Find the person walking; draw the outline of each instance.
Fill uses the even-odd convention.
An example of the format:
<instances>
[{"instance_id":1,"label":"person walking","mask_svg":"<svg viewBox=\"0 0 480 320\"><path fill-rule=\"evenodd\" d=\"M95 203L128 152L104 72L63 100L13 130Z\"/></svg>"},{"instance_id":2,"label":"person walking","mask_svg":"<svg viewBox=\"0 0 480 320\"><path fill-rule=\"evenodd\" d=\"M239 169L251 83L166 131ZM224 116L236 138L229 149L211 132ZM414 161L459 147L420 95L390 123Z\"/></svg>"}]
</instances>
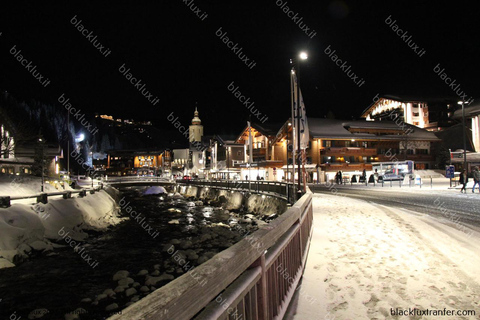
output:
<instances>
[{"instance_id":1,"label":"person walking","mask_svg":"<svg viewBox=\"0 0 480 320\"><path fill-rule=\"evenodd\" d=\"M474 167L473 174L474 184L472 189L472 193L474 193L475 187L477 185L479 185L479 193L480 191L480 172L478 168L479 167Z\"/></svg>"},{"instance_id":2,"label":"person walking","mask_svg":"<svg viewBox=\"0 0 480 320\"><path fill-rule=\"evenodd\" d=\"M468 176L465 169L461 172L460 176L460 180L459 181L461 185L462 183L461 193L463 193L465 191L466 194L466 186L468 182Z\"/></svg>"}]
</instances>

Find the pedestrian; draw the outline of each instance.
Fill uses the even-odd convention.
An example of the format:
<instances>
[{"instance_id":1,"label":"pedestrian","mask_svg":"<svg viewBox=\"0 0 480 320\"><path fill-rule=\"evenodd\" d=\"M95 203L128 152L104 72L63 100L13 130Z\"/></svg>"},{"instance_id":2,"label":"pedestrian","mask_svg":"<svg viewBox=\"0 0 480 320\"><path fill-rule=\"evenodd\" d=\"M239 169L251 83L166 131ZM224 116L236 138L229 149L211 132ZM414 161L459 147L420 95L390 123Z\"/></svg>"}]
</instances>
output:
<instances>
[{"instance_id":1,"label":"pedestrian","mask_svg":"<svg viewBox=\"0 0 480 320\"><path fill-rule=\"evenodd\" d=\"M343 172L339 171L339 180L341 185L342 183L343 180L342 179L342 173Z\"/></svg>"},{"instance_id":2,"label":"pedestrian","mask_svg":"<svg viewBox=\"0 0 480 320\"><path fill-rule=\"evenodd\" d=\"M480 172L478 168L479 167L474 167L473 174L474 184L472 189L472 193L474 193L475 187L477 185L479 185L479 193L480 191Z\"/></svg>"},{"instance_id":3,"label":"pedestrian","mask_svg":"<svg viewBox=\"0 0 480 320\"><path fill-rule=\"evenodd\" d=\"M339 172L338 170L335 176L335 180L336 184L339 184Z\"/></svg>"},{"instance_id":4,"label":"pedestrian","mask_svg":"<svg viewBox=\"0 0 480 320\"><path fill-rule=\"evenodd\" d=\"M462 184L461 193L462 193L465 191L466 194L466 186L468 182L468 176L465 169L461 171L460 178L460 184Z\"/></svg>"}]
</instances>

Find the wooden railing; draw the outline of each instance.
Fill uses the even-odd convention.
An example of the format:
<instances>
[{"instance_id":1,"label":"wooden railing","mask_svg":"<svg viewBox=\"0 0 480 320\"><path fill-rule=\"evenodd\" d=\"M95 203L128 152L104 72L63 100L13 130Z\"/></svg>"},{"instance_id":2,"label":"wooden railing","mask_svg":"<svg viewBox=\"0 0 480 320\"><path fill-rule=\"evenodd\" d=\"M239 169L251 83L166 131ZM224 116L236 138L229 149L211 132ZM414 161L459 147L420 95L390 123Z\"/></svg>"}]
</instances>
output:
<instances>
[{"instance_id":1,"label":"wooden railing","mask_svg":"<svg viewBox=\"0 0 480 320\"><path fill-rule=\"evenodd\" d=\"M44 204L48 203L48 197L57 196L63 196L64 199L69 199L74 194L79 194L80 197L85 197L88 193L93 194L97 191L103 190L103 184L92 188L85 188L81 190L74 190L55 192L43 193L21 196L0 196L0 208L7 208L11 206L11 201L27 199L36 199L36 203L44 203Z\"/></svg>"},{"instance_id":2,"label":"wooden railing","mask_svg":"<svg viewBox=\"0 0 480 320\"><path fill-rule=\"evenodd\" d=\"M310 242L313 219L312 194L308 191L297 202L279 217L229 248L219 253L206 262L160 288L136 303L123 310L121 314L113 315L109 320L152 319L170 319L174 320L185 319L234 319L259 320L282 319L286 311L303 273Z\"/></svg>"}]
</instances>

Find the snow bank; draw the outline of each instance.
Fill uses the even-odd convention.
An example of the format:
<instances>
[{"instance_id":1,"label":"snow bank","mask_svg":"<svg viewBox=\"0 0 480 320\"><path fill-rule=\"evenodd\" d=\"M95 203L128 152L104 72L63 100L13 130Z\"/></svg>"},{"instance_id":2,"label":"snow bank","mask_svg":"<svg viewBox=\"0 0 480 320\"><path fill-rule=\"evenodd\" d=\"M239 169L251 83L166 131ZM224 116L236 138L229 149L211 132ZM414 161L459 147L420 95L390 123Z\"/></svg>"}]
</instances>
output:
<instances>
[{"instance_id":1,"label":"snow bank","mask_svg":"<svg viewBox=\"0 0 480 320\"><path fill-rule=\"evenodd\" d=\"M160 186L153 186L148 188L142 193L145 195L150 195L166 193L166 191L164 187Z\"/></svg>"},{"instance_id":2,"label":"snow bank","mask_svg":"<svg viewBox=\"0 0 480 320\"><path fill-rule=\"evenodd\" d=\"M63 228L74 240L83 241L87 236L83 229L103 230L124 220L117 216L118 207L114 200L104 191L89 194L83 198L77 197L69 199L58 197L49 198L49 204L36 204L32 205L21 203L13 203L11 207L6 209L0 209L0 268L8 266L8 263L1 259L2 257L12 263L15 255L24 255L33 248L40 249L53 249L48 239L60 239L59 231ZM38 243L43 241L45 245Z\"/></svg>"},{"instance_id":3,"label":"snow bank","mask_svg":"<svg viewBox=\"0 0 480 320\"><path fill-rule=\"evenodd\" d=\"M22 196L39 194L41 190L41 178L32 176L21 176L0 174L0 196ZM65 184L65 189L57 183L58 184L52 183L45 183L44 188L45 192L56 192L60 191L73 190Z\"/></svg>"}]
</instances>

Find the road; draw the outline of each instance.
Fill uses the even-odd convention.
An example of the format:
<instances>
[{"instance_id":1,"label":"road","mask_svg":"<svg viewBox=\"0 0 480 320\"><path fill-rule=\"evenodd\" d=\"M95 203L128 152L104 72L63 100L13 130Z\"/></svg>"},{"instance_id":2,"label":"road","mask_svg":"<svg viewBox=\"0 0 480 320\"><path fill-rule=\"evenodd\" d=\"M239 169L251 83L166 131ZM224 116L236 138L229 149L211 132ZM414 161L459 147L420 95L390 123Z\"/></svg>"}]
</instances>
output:
<instances>
[{"instance_id":1,"label":"road","mask_svg":"<svg viewBox=\"0 0 480 320\"><path fill-rule=\"evenodd\" d=\"M477 192L473 195L469 189L467 194L462 194L457 190L446 189L441 190L437 189L431 190L427 188L412 188L406 187L398 188L382 187L378 185L374 187L342 185L309 185L312 192L330 194L364 200L386 206L405 209L437 218L444 223L457 226L457 228L467 227L480 232L480 194Z\"/></svg>"}]
</instances>

